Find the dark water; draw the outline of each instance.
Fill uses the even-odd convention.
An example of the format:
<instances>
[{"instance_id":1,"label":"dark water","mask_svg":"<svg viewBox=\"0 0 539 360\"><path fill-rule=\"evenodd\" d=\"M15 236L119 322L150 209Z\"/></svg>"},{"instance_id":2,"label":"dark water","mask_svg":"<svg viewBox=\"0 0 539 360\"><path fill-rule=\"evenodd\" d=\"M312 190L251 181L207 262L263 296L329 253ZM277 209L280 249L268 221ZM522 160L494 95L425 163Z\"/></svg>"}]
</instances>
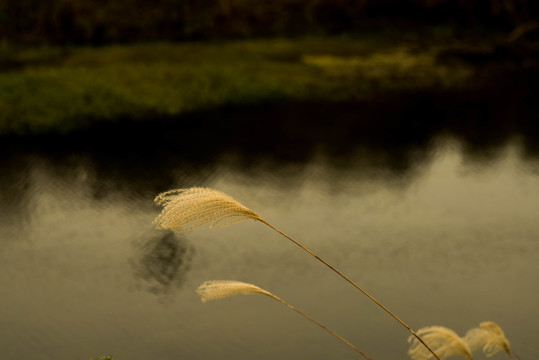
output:
<instances>
[{"instance_id":1,"label":"dark water","mask_svg":"<svg viewBox=\"0 0 539 360\"><path fill-rule=\"evenodd\" d=\"M536 105L522 96L502 100L501 95L464 96L414 94L355 105L300 104L248 109L231 109L189 117L174 125L157 118L150 130L141 124L105 126L76 134L3 140L0 179L0 348L4 359L85 359L111 353L116 359L352 359L358 355L319 328L273 300L259 296L240 296L203 304L194 291L204 280L237 280L253 283L275 294L344 336L374 359L406 359L408 332L370 301L287 240L260 223L246 221L219 230L199 229L178 235L153 229L152 220L159 213L152 200L158 192L181 187L210 186L228 193L327 260L384 303L413 328L434 325L448 326L463 336L466 330L490 319L501 325L521 360L539 357L539 220L539 136Z\"/></svg>"}]
</instances>

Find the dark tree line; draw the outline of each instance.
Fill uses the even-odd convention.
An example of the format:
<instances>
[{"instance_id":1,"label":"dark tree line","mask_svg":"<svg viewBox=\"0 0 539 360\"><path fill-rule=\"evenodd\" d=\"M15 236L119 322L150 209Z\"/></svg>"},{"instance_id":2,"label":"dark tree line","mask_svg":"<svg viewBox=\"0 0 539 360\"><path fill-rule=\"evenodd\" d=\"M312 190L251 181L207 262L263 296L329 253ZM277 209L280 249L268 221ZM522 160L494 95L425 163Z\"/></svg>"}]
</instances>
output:
<instances>
[{"instance_id":1,"label":"dark tree line","mask_svg":"<svg viewBox=\"0 0 539 360\"><path fill-rule=\"evenodd\" d=\"M0 0L0 41L11 43L96 44L153 40L185 40L309 34L316 33L338 33L358 31L365 27L381 21L385 24L405 23L433 25L438 24L466 27L471 26L495 27L505 30L510 30L521 24L531 21L539 15L539 1L535 0L266 0L262 1L256 0Z\"/></svg>"}]
</instances>

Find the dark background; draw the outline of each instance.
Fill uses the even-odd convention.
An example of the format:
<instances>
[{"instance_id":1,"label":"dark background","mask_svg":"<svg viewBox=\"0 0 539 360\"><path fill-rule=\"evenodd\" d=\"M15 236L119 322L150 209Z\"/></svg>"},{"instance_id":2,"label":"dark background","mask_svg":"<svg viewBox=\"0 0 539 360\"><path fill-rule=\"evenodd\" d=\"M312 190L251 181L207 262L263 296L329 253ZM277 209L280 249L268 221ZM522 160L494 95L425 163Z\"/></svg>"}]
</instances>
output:
<instances>
[{"instance_id":1,"label":"dark background","mask_svg":"<svg viewBox=\"0 0 539 360\"><path fill-rule=\"evenodd\" d=\"M375 25L381 28L424 25L431 26L449 26L459 29L484 29L507 32L534 21L539 14L539 2L532 0L270 0L264 1L230 0L82 0L0 0L0 40L6 43L43 44L100 44L163 40L190 40L301 35L310 34L335 34L366 31Z\"/></svg>"}]
</instances>

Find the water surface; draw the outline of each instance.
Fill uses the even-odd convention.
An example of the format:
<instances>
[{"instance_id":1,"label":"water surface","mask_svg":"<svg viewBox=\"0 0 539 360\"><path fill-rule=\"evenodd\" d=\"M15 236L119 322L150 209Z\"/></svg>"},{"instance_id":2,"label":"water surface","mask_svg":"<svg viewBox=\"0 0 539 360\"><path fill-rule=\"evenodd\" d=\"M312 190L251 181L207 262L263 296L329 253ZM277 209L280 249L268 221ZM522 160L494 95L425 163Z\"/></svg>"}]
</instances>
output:
<instances>
[{"instance_id":1,"label":"water surface","mask_svg":"<svg viewBox=\"0 0 539 360\"><path fill-rule=\"evenodd\" d=\"M376 118L374 110L345 108L337 123L290 121L292 114L302 119L325 109L287 109L268 131L268 111L260 112L258 125L249 127L246 114L218 126L219 134L193 122L147 135L113 132L96 137L15 141L4 147L0 177L0 264L1 308L0 345L5 359L84 359L109 354L118 359L354 359L358 355L319 328L273 300L258 296L241 296L202 304L194 290L205 280L235 280L251 282L274 293L342 335L375 359L406 359L408 332L369 300L292 243L260 223L248 220L216 231L205 228L178 234L153 229L152 222L159 211L152 199L159 192L179 187L208 186L228 193L334 265L386 305L413 328L434 325L448 326L463 336L466 330L490 319L501 325L521 360L538 357L539 312L535 309L539 300L539 161L533 122L514 121L476 107L451 111L467 115L453 121L421 119L414 125L398 119L396 112ZM477 114L484 114L486 121L477 121ZM506 358L502 353L492 359Z\"/></svg>"}]
</instances>

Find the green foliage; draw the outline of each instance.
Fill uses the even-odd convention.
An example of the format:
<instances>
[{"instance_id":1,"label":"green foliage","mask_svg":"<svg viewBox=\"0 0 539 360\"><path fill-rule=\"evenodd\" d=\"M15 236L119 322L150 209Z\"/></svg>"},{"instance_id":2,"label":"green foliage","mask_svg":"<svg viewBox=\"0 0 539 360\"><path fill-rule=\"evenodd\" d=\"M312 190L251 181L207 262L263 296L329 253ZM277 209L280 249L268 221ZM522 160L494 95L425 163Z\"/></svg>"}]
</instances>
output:
<instances>
[{"instance_id":1,"label":"green foliage","mask_svg":"<svg viewBox=\"0 0 539 360\"><path fill-rule=\"evenodd\" d=\"M20 133L66 132L98 122L113 121L119 119L146 120L156 116L172 117L191 112L232 105L246 105L284 100L297 101L323 99L327 101L350 101L367 98L381 91L457 85L471 76L469 69L440 66L435 62L435 50L414 51L381 37L372 36L366 38L334 37L241 41L218 43L186 43L182 44L156 43L126 46L67 48L16 49L4 48L0 54L0 64L16 64L16 70L7 69L0 76L0 133Z\"/></svg>"}]
</instances>

